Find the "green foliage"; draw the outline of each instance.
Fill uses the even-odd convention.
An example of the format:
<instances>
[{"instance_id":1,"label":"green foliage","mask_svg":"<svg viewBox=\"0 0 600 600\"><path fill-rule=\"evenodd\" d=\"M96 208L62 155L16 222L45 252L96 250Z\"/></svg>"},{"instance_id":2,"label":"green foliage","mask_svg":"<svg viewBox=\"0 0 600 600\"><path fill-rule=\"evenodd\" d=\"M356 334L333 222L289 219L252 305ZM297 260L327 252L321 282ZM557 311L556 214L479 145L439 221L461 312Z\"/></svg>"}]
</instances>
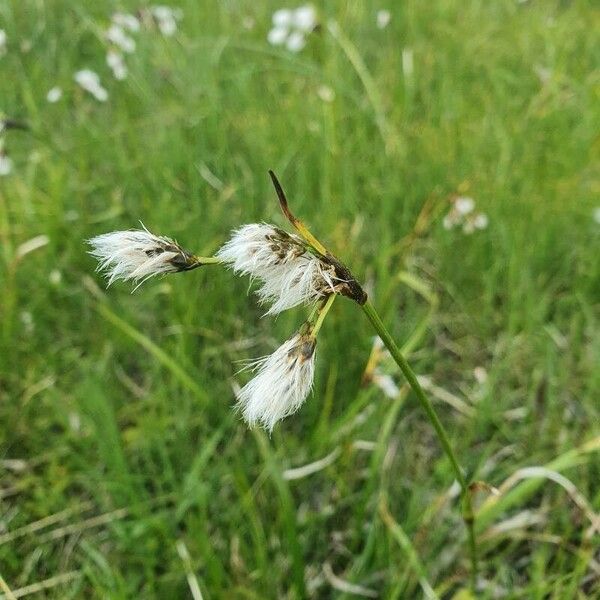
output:
<instances>
[{"instance_id":1,"label":"green foliage","mask_svg":"<svg viewBox=\"0 0 600 600\"><path fill-rule=\"evenodd\" d=\"M137 51L126 58L130 76L117 82L106 65L104 32L115 9L139 9L137 2L10 1L0 3L0 26L7 34L7 54L0 58L0 112L30 124L30 131L5 131L5 150L14 162L13 174L0 179L0 575L12 591L45 581L51 598L190 598L188 576L195 577L205 598L349 598L336 577L386 598L418 598L429 583L440 597L468 598L468 556L450 467L414 397L405 388L394 401L363 379L373 334L360 310L343 298L336 302L319 335L316 390L301 411L278 426L271 437L248 430L232 411L239 360L264 355L306 318L302 309L264 320L246 281L213 267L149 282L132 295L125 284L105 290L83 241L102 232L144 225L203 255L211 255L237 225L262 220L284 225L266 170L278 173L296 214L366 282L373 302L420 374L428 374L437 408L465 468L503 493L497 500L478 491L481 597L536 598L593 598L600 592L597 549L600 532L590 534L590 520L600 509L598 323L600 288L600 225L592 219L600 190L599 152L600 98L599 12L592 1L451 0L388 2L392 20L384 30L376 26L376 14L387 2L319 2L319 26L298 55L266 43L275 3L183 0L178 33L169 39L150 27L136 33ZM441 226L455 196L469 195L489 218L488 228L470 235ZM102 104L75 84L73 74L84 67L98 71L110 97ZM586 504L558 479L538 476L501 486L517 470L538 465L567 478ZM335 452L329 465L308 477L287 479L284 472ZM48 104L45 94L56 85L64 90L60 101ZM23 244L37 236L48 236L30 253ZM479 384L472 373L479 366L488 376Z\"/></svg>"}]
</instances>

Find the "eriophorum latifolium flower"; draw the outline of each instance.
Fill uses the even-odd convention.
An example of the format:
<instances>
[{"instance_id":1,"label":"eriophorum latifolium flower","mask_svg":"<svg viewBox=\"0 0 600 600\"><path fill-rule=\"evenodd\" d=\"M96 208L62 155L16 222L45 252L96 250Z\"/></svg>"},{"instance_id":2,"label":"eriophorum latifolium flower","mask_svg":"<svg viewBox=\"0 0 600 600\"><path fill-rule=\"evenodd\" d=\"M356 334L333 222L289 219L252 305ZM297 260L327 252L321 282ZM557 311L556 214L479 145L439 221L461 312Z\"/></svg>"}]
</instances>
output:
<instances>
[{"instance_id":1,"label":"eriophorum latifolium flower","mask_svg":"<svg viewBox=\"0 0 600 600\"><path fill-rule=\"evenodd\" d=\"M256 376L237 393L238 408L246 422L251 426L257 424L261 425L270 432L278 421L296 412L304 402L312 389L314 376L316 337L311 331L296 333L271 354L249 363L249 368L257 372Z\"/></svg>"},{"instance_id":2,"label":"eriophorum latifolium flower","mask_svg":"<svg viewBox=\"0 0 600 600\"><path fill-rule=\"evenodd\" d=\"M249 224L234 230L229 240L212 257L199 257L185 250L170 238L154 235L147 230L119 231L98 236L89 240L92 249L90 253L99 260L98 270L103 271L111 282L118 279L131 280L140 284L150 277L193 269L202 265L219 264L227 266L237 274L247 275L260 281L258 292L259 300L271 305L267 314L275 314L292 307L308 303L314 306L305 324L271 354L248 363L255 376L237 392L237 408L249 426L259 425L271 432L277 422L297 411L307 399L313 384L317 335L337 295L347 296L360 305L393 359L402 371L435 430L449 459L462 491L463 518L469 533L473 582L477 576L477 550L469 480L465 476L455 456L444 428L418 380L362 288L347 267L324 246L289 209L287 199L275 175L269 171L283 212L296 231L295 235L269 224ZM388 395L396 397L399 392L393 381L385 379L379 381Z\"/></svg>"},{"instance_id":3,"label":"eriophorum latifolium flower","mask_svg":"<svg viewBox=\"0 0 600 600\"><path fill-rule=\"evenodd\" d=\"M145 228L141 230L117 231L97 236L87 241L93 247L89 253L99 261L97 271L103 272L108 279L108 286L116 280L133 281L139 285L153 276L190 270L200 265L197 257L183 249L178 243L167 237L154 235Z\"/></svg>"},{"instance_id":4,"label":"eriophorum latifolium flower","mask_svg":"<svg viewBox=\"0 0 600 600\"><path fill-rule=\"evenodd\" d=\"M228 264L237 274L248 275L261 281L262 285L257 291L261 304L271 304L266 314L276 314L299 305L311 303L330 294L335 293L342 282L337 276L333 265L327 264L317 255L312 252L306 242L298 236L287 232L273 225L265 224L249 224L235 230L227 243L219 249L216 255L222 262Z\"/></svg>"},{"instance_id":5,"label":"eriophorum latifolium flower","mask_svg":"<svg viewBox=\"0 0 600 600\"><path fill-rule=\"evenodd\" d=\"M104 273L110 284L117 280L130 280L139 285L153 276L189 270L208 264L222 264L240 275L247 275L260 282L257 292L260 303L269 305L268 316L301 305L313 305L312 314L302 328L270 355L250 362L250 368L257 373L237 394L237 406L246 422L251 425L260 425L271 431L277 422L298 410L311 392L314 374L316 337L335 296L344 294L362 304L366 301L366 295L347 268L321 245L289 211L285 198L276 178L272 175L284 212L299 234L290 233L276 226L263 223L245 225L233 231L228 241L211 257L199 257L185 250L171 238L154 235L146 229L114 232L100 235L89 240L92 255L99 261L97 270Z\"/></svg>"}]
</instances>

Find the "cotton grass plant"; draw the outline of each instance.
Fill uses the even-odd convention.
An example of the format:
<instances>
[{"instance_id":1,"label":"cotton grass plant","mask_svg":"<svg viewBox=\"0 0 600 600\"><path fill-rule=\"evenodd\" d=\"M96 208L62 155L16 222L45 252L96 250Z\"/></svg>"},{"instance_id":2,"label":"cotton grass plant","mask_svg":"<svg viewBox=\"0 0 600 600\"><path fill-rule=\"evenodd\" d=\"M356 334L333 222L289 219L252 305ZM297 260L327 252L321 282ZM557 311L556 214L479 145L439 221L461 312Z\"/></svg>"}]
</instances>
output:
<instances>
[{"instance_id":1,"label":"cotton grass plant","mask_svg":"<svg viewBox=\"0 0 600 600\"><path fill-rule=\"evenodd\" d=\"M286 196L275 174L269 171L283 212L296 232L291 233L273 225L262 223L245 225L233 231L228 241L212 257L202 257L186 250L170 238L153 234L146 228L102 234L89 240L92 255L98 260L98 270L107 277L109 285L118 280L134 282L136 289L150 277L192 270L206 265L222 265L241 276L248 275L260 284L256 291L260 304L267 307L265 317L302 305L313 306L306 322L271 354L248 363L247 368L255 373L254 377L237 392L237 410L250 426L260 425L270 432L278 422L298 411L312 390L315 366L317 336L332 305L338 296L344 296L354 301L363 311L405 377L435 430L441 445L448 458L461 489L462 516L467 527L472 568L471 573L473 587L477 571L477 552L471 496L471 486L457 460L444 427L415 375L360 284L343 262L327 249L290 210Z\"/></svg>"}]
</instances>

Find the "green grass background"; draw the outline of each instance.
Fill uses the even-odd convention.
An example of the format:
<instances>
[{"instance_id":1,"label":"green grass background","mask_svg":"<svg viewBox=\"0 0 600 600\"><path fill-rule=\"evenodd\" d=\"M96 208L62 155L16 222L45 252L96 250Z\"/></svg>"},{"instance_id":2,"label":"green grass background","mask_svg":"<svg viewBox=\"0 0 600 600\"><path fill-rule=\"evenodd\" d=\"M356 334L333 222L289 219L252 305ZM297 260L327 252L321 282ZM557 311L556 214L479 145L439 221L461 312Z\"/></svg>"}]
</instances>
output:
<instances>
[{"instance_id":1,"label":"green grass background","mask_svg":"<svg viewBox=\"0 0 600 600\"><path fill-rule=\"evenodd\" d=\"M442 598L468 598L468 560L452 472L426 419L408 389L391 401L375 386L360 384L374 335L359 309L344 298L336 302L320 333L315 391L300 412L278 426L271 437L249 429L232 413L236 361L267 353L303 322L306 309L264 319L245 281L215 267L149 282L132 295L127 284L106 289L83 242L90 236L143 223L202 254L213 253L232 227L258 220L283 224L266 171L272 167L283 182L296 213L365 281L375 304L417 370L439 388L433 398L467 473L496 487L524 467L545 466L569 479L525 478L494 501L486 490L479 491L480 598L591 598L600 593L599 534L589 535L591 511L600 509L598 325L600 226L592 217L600 192L600 13L594 1L457 0L319 3L321 27L298 55L268 45L266 37L276 3L226 0L177 2L185 14L174 39L149 30L138 33L128 80L117 83L106 66L103 34L115 9L139 9L138 3L10 0L0 3L0 25L8 34L8 52L0 61L0 110L30 123L31 132L6 132L6 149L16 165L12 175L0 179L0 570L6 594L52 598L191 598L187 573L207 598L352 598L330 574L389 598L421 598L425 578ZM452 196L470 194L489 217L489 228L470 236L441 227ZM103 105L77 87L72 74L85 67L97 70L110 95ZM335 452L333 464L306 478L288 481L282 473ZM48 244L22 257L21 244L38 235L48 235ZM393 13L389 27L379 30L374 15L383 7ZM46 92L58 84L65 94L56 105L46 102ZM402 66L402 50L413 52L413 74ZM488 381L478 386L473 368L486 368ZM378 509L384 498L397 527ZM444 401L448 393L463 402L457 409ZM334 91L333 101L323 101L322 85ZM326 26L331 18L340 25L337 37Z\"/></svg>"}]
</instances>

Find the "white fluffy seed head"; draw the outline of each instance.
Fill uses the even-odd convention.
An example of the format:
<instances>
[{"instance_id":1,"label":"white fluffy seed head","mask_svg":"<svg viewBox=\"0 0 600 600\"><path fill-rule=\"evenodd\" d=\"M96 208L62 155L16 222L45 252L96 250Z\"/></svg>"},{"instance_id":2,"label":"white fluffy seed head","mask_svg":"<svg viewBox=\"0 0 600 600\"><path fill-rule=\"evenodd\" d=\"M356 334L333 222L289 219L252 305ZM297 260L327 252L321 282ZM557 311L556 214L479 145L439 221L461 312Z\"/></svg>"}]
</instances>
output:
<instances>
[{"instance_id":1,"label":"white fluffy seed head","mask_svg":"<svg viewBox=\"0 0 600 600\"><path fill-rule=\"evenodd\" d=\"M297 333L281 345L274 353L252 363L251 367L259 373L237 393L238 407L245 421L251 426L260 425L270 432L278 421L296 412L305 401L312 388L314 375L315 352L316 340L311 336Z\"/></svg>"},{"instance_id":2,"label":"white fluffy seed head","mask_svg":"<svg viewBox=\"0 0 600 600\"><path fill-rule=\"evenodd\" d=\"M118 231L97 236L87 241L93 247L89 253L99 261L97 271L104 272L108 280L108 285L117 280L130 280L141 284L148 278L158 275L186 270L191 264L192 256L184 250L174 241L169 238L155 235L144 229L140 230Z\"/></svg>"},{"instance_id":3,"label":"white fluffy seed head","mask_svg":"<svg viewBox=\"0 0 600 600\"><path fill-rule=\"evenodd\" d=\"M310 252L301 238L268 224L251 224L234 231L231 238L217 253L218 258L229 265L237 274L248 275L261 281L262 285L257 291L261 303L272 305L266 314L275 314L298 305L313 302L326 295L337 291L335 284L340 282L336 277L334 268Z\"/></svg>"},{"instance_id":4,"label":"white fluffy seed head","mask_svg":"<svg viewBox=\"0 0 600 600\"><path fill-rule=\"evenodd\" d=\"M101 84L98 74L88 69L82 69L84 70L77 71L74 76L76 83L86 91L95 97L99 102L105 102L108 98L108 92Z\"/></svg>"}]
</instances>

